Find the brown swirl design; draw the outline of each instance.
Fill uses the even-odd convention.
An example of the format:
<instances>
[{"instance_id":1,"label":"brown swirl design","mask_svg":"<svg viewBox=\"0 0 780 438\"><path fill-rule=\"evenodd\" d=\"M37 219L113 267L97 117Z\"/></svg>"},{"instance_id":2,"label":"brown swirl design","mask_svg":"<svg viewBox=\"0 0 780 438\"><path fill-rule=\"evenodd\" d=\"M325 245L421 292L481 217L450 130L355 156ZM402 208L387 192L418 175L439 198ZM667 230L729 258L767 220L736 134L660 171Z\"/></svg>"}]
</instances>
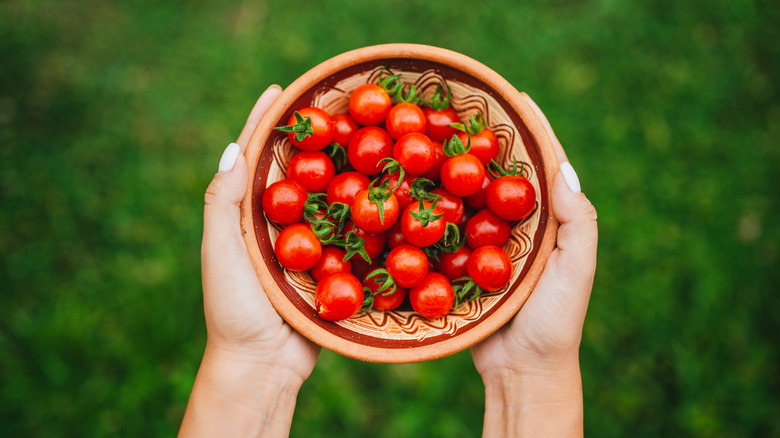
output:
<instances>
[{"instance_id":1,"label":"brown swirl design","mask_svg":"<svg viewBox=\"0 0 780 438\"><path fill-rule=\"evenodd\" d=\"M514 224L509 241L504 248L513 263L513 273L509 284L514 284L534 246L532 237L539 226L540 184L521 136L502 107L484 91L456 81L447 81L453 93L451 104L463 121L479 112L483 113L488 127L495 132L499 142L498 162L508 167L516 157L519 166L523 163L523 173L535 187L537 192L536 210L525 220ZM475 324L498 303L506 288L498 291L483 294L480 298L464 304L446 316L435 320L428 320L409 310L360 313L352 318L335 323L350 331L378 338L421 341L427 338L455 333L471 324ZM413 83L426 99L446 80L433 69L422 72L398 71L377 67L372 70L351 76L330 87L321 88L314 92L311 105L321 108L332 114L347 112L349 94L359 86L366 83L375 83L385 70L388 74L400 74L404 83ZM284 178L285 170L295 150L285 135L278 135L273 144L273 158L266 181L267 185ZM304 301L314 307L316 284L308 272L296 272L285 270L285 278ZM269 240L274 243L281 229L268 221Z\"/></svg>"}]
</instances>

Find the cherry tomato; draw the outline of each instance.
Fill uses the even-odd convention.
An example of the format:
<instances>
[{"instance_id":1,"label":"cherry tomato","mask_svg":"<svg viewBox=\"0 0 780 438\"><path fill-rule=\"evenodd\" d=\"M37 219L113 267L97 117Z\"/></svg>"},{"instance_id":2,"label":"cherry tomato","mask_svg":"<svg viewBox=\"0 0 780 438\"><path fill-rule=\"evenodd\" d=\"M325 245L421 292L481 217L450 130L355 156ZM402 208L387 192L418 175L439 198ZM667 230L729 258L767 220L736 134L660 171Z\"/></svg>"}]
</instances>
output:
<instances>
[{"instance_id":1,"label":"cherry tomato","mask_svg":"<svg viewBox=\"0 0 780 438\"><path fill-rule=\"evenodd\" d=\"M433 140L440 142L444 142L459 131L449 125L452 123L460 123L460 119L454 109L450 107L438 111L428 107L422 108L426 121L426 135Z\"/></svg>"},{"instance_id":2,"label":"cherry tomato","mask_svg":"<svg viewBox=\"0 0 780 438\"><path fill-rule=\"evenodd\" d=\"M500 289L508 283L511 277L512 264L509 256L500 247L489 245L476 248L469 257L466 265L469 276L480 287L488 291L495 291Z\"/></svg>"},{"instance_id":3,"label":"cherry tomato","mask_svg":"<svg viewBox=\"0 0 780 438\"><path fill-rule=\"evenodd\" d=\"M431 191L431 193L442 196L437 203L437 207L441 209L444 214L445 221L457 225L461 223L465 211L464 204L461 198L452 194L443 188L438 188Z\"/></svg>"},{"instance_id":4,"label":"cherry tomato","mask_svg":"<svg viewBox=\"0 0 780 438\"><path fill-rule=\"evenodd\" d=\"M346 253L345 251L339 248L329 246L322 249L322 253L320 259L315 266L310 269L310 272L315 281L319 281L329 274L340 272L351 272L352 266L351 261L344 262L343 259Z\"/></svg>"},{"instance_id":5,"label":"cherry tomato","mask_svg":"<svg viewBox=\"0 0 780 438\"><path fill-rule=\"evenodd\" d=\"M439 260L437 264L437 270L451 281L467 276L468 274L466 266L467 261L472 251L466 246L465 246L454 252L450 253L443 252L439 254Z\"/></svg>"},{"instance_id":6,"label":"cherry tomato","mask_svg":"<svg viewBox=\"0 0 780 438\"><path fill-rule=\"evenodd\" d=\"M262 204L263 210L269 220L281 225L288 225L301 221L303 217L303 212L308 196L306 189L299 183L289 179L284 179L271 184L265 189L262 196Z\"/></svg>"},{"instance_id":7,"label":"cherry tomato","mask_svg":"<svg viewBox=\"0 0 780 438\"><path fill-rule=\"evenodd\" d=\"M406 208L401 218L403 236L410 244L419 247L424 247L432 245L441 239L444 235L446 228L446 223L441 209L437 205L432 212L432 216L441 215L438 219L430 220L424 227L420 220L412 216L412 213L419 214L419 203L413 203ZM430 202L424 202L424 208L429 209L431 204Z\"/></svg>"},{"instance_id":8,"label":"cherry tomato","mask_svg":"<svg viewBox=\"0 0 780 438\"><path fill-rule=\"evenodd\" d=\"M403 102L393 106L388 113L385 120L385 124L388 131L393 138L397 140L409 133L418 133L423 134L426 130L426 118L421 108L413 103Z\"/></svg>"},{"instance_id":9,"label":"cherry tomato","mask_svg":"<svg viewBox=\"0 0 780 438\"><path fill-rule=\"evenodd\" d=\"M399 286L410 288L419 284L424 280L427 275L429 266L428 259L424 252L420 248L410 245L401 245L391 250L388 254L386 261L386 268L390 275Z\"/></svg>"},{"instance_id":10,"label":"cherry tomato","mask_svg":"<svg viewBox=\"0 0 780 438\"><path fill-rule=\"evenodd\" d=\"M344 172L335 176L328 185L326 199L328 204L332 204L335 202L351 205L357 193L368 188L370 182L369 178L362 174L357 172Z\"/></svg>"},{"instance_id":11,"label":"cherry tomato","mask_svg":"<svg viewBox=\"0 0 780 438\"><path fill-rule=\"evenodd\" d=\"M364 298L364 293L362 285L358 279L353 275L349 273L335 273L327 276L318 283L315 294L315 307L318 313L321 318L330 321L337 321L347 319L355 315L361 308Z\"/></svg>"},{"instance_id":12,"label":"cherry tomato","mask_svg":"<svg viewBox=\"0 0 780 438\"><path fill-rule=\"evenodd\" d=\"M314 107L307 107L296 111L303 117L311 117L311 126L314 133L300 141L295 139L296 133L287 132L288 138L292 144L302 150L310 151L314 151L322 149L332 141L335 130L330 115L322 109ZM294 125L297 121L294 113L288 120L288 125Z\"/></svg>"},{"instance_id":13,"label":"cherry tomato","mask_svg":"<svg viewBox=\"0 0 780 438\"><path fill-rule=\"evenodd\" d=\"M322 247L320 242L310 228L309 224L294 224L288 226L281 231L275 243L274 250L277 259L284 268L293 271L305 271L314 267L321 258L322 251Z\"/></svg>"},{"instance_id":14,"label":"cherry tomato","mask_svg":"<svg viewBox=\"0 0 780 438\"><path fill-rule=\"evenodd\" d=\"M380 267L376 264L372 264L365 262L361 257L357 256L350 259L352 266L351 273L358 278L364 278L371 271Z\"/></svg>"},{"instance_id":15,"label":"cherry tomato","mask_svg":"<svg viewBox=\"0 0 780 438\"><path fill-rule=\"evenodd\" d=\"M499 146L497 138L492 130L486 128L477 134L471 134L471 147L468 153L477 157L482 162L483 166L486 166L497 157L499 150ZM464 144L467 144L469 135L464 132L458 132L458 136Z\"/></svg>"},{"instance_id":16,"label":"cherry tomato","mask_svg":"<svg viewBox=\"0 0 780 438\"><path fill-rule=\"evenodd\" d=\"M480 211L469 220L466 225L466 244L473 249L486 245L491 245L501 247L508 241L511 231L510 223L502 219L489 210L485 209Z\"/></svg>"},{"instance_id":17,"label":"cherry tomato","mask_svg":"<svg viewBox=\"0 0 780 438\"><path fill-rule=\"evenodd\" d=\"M332 142L346 148L353 134L359 129L359 125L346 113L333 115L331 118L334 123L335 130Z\"/></svg>"},{"instance_id":18,"label":"cherry tomato","mask_svg":"<svg viewBox=\"0 0 780 438\"><path fill-rule=\"evenodd\" d=\"M383 217L380 217L379 209L377 205L369 199L369 189L361 191L357 194L351 206L352 219L355 225L359 228L370 233L378 233L389 229L397 220L399 213L399 208L397 199L394 194L390 193L388 199L383 202Z\"/></svg>"},{"instance_id":19,"label":"cherry tomato","mask_svg":"<svg viewBox=\"0 0 780 438\"><path fill-rule=\"evenodd\" d=\"M387 238L387 246L391 249L395 248L401 245L408 244L406 240L403 235L402 228L402 221L397 221L391 228L387 230L386 234Z\"/></svg>"},{"instance_id":20,"label":"cherry tomato","mask_svg":"<svg viewBox=\"0 0 780 438\"><path fill-rule=\"evenodd\" d=\"M332 161L328 155L320 151L302 151L295 154L291 159L288 165L286 173L286 177L299 183L309 192L318 193L325 192L330 182L333 178L335 174L335 168Z\"/></svg>"},{"instance_id":21,"label":"cherry tomato","mask_svg":"<svg viewBox=\"0 0 780 438\"><path fill-rule=\"evenodd\" d=\"M444 187L454 195L462 197L471 195L477 192L480 188L484 179L485 171L484 166L476 156L469 154L464 154L451 157L444 162L441 171L441 181Z\"/></svg>"},{"instance_id":22,"label":"cherry tomato","mask_svg":"<svg viewBox=\"0 0 780 438\"><path fill-rule=\"evenodd\" d=\"M405 170L408 175L414 176L419 175L427 171L432 166L435 161L435 149L433 143L423 134L414 132L405 135L396 142L393 149L393 156Z\"/></svg>"},{"instance_id":23,"label":"cherry tomato","mask_svg":"<svg viewBox=\"0 0 780 438\"><path fill-rule=\"evenodd\" d=\"M358 130L352 137L348 145L347 150L348 159L352 167L357 171L366 175L373 175L382 171L378 161L392 156L394 143L392 138L384 129L374 126L368 126Z\"/></svg>"},{"instance_id":24,"label":"cherry tomato","mask_svg":"<svg viewBox=\"0 0 780 438\"><path fill-rule=\"evenodd\" d=\"M384 232L374 233L370 233L360 228L356 227L352 221L348 221L345 225L343 231L344 235L350 231L355 233L359 237L365 241L364 249L371 260L375 261L379 259L383 253L386 241L386 235ZM350 260L363 260L359 256L355 256Z\"/></svg>"},{"instance_id":25,"label":"cherry tomato","mask_svg":"<svg viewBox=\"0 0 780 438\"><path fill-rule=\"evenodd\" d=\"M389 295L382 295L387 292L385 291L381 294L374 295L374 299L372 305L373 309L381 311L390 311L394 310L400 306L406 297L408 291L406 288L396 287L395 291ZM374 293L382 286L376 282L376 277L366 280L367 273L364 277L363 286L368 287L372 294Z\"/></svg>"},{"instance_id":26,"label":"cherry tomato","mask_svg":"<svg viewBox=\"0 0 780 438\"><path fill-rule=\"evenodd\" d=\"M431 167L425 172L420 176L424 178L428 179L432 181L436 181L440 179L441 169L444 163L449 157L445 154L443 150L443 146L441 142L432 140L432 144L434 145L434 161Z\"/></svg>"},{"instance_id":27,"label":"cherry tomato","mask_svg":"<svg viewBox=\"0 0 780 438\"><path fill-rule=\"evenodd\" d=\"M487 204L489 209L501 218L511 221L517 221L525 218L534 210L536 199L536 194L533 186L525 177L508 175L501 177L492 182L488 188L487 195Z\"/></svg>"},{"instance_id":28,"label":"cherry tomato","mask_svg":"<svg viewBox=\"0 0 780 438\"><path fill-rule=\"evenodd\" d=\"M350 96L348 106L350 116L358 123L365 126L374 125L378 125L385 121L387 114L390 110L392 105L392 101L387 91L378 85L374 84L364 84L357 88Z\"/></svg>"},{"instance_id":29,"label":"cherry tomato","mask_svg":"<svg viewBox=\"0 0 780 438\"><path fill-rule=\"evenodd\" d=\"M416 200L410 196L410 192L412 180L413 179L405 177L399 186L398 183L399 173L397 172L388 175L384 175L383 179L389 179L389 185L394 188L393 193L395 194L399 204L399 211L403 211L407 206Z\"/></svg>"},{"instance_id":30,"label":"cherry tomato","mask_svg":"<svg viewBox=\"0 0 780 438\"><path fill-rule=\"evenodd\" d=\"M423 281L423 282L409 291L409 296L412 307L417 313L426 318L431 319L435 319L444 316L451 310L454 303L454 291L448 279L442 274L435 272L430 272Z\"/></svg>"},{"instance_id":31,"label":"cherry tomato","mask_svg":"<svg viewBox=\"0 0 780 438\"><path fill-rule=\"evenodd\" d=\"M488 187L489 187L493 180L489 173L490 172L485 172L485 176L481 186L479 190L473 194L463 198L464 203L471 208L477 210L481 210L487 208L487 202L486 200Z\"/></svg>"}]
</instances>

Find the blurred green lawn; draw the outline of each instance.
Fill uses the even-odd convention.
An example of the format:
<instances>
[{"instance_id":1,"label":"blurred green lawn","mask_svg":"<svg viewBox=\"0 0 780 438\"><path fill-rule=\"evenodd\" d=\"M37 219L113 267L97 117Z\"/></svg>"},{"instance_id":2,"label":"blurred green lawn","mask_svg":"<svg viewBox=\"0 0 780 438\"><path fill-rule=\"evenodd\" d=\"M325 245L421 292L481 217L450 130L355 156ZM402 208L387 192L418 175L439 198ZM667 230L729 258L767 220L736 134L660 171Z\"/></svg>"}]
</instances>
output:
<instances>
[{"instance_id":1,"label":"blurred green lawn","mask_svg":"<svg viewBox=\"0 0 780 438\"><path fill-rule=\"evenodd\" d=\"M780 123L780 9L774 1L548 1L536 6L514 2L284 2L280 1L110 2L10 1L0 3L0 285L0 436L171 436L177 430L205 343L199 264L203 191L213 175L224 146L235 138L258 94L272 82L285 86L317 63L347 50L376 43L415 42L451 48L481 61L530 94L549 117L600 216L599 265L581 350L587 435L600 437L717 436L780 436L779 259ZM479 436L484 406L483 388L467 352L429 363L398 366L365 364L324 351L313 375L301 389L292 436Z\"/></svg>"}]
</instances>

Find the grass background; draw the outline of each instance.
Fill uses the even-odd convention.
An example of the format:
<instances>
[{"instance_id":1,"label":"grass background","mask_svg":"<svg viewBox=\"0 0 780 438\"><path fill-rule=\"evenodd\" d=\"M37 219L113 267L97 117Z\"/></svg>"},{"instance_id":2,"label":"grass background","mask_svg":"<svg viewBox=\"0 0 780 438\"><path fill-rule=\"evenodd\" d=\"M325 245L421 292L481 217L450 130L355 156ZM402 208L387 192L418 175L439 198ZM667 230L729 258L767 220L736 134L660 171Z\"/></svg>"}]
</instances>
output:
<instances>
[{"instance_id":1,"label":"grass background","mask_svg":"<svg viewBox=\"0 0 780 438\"><path fill-rule=\"evenodd\" d=\"M772 1L561 0L524 4L509 1L475 2L386 1L382 2L183 1L71 2L10 0L0 3L0 290L0 436L171 436L178 428L205 343L199 263L203 194L225 145L235 138L258 94L272 82L285 86L317 63L349 49L379 43L415 41L463 52L489 66L534 98L550 119L600 216L599 264L581 351L587 435L601 437L714 436L780 436L780 351L777 338L780 304L779 149L780 8ZM398 366L365 364L325 351L299 397L291 436L479 436L484 406L483 388L467 352L429 363Z\"/></svg>"}]
</instances>

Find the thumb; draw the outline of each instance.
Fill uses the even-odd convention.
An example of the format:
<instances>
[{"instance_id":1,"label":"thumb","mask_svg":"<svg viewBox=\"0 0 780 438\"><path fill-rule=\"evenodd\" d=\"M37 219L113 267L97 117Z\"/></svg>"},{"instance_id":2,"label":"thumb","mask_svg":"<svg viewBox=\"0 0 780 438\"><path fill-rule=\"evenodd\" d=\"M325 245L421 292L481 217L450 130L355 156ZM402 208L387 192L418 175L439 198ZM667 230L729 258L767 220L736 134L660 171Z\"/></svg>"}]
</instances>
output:
<instances>
[{"instance_id":1,"label":"thumb","mask_svg":"<svg viewBox=\"0 0 780 438\"><path fill-rule=\"evenodd\" d=\"M552 208L554 216L560 224L557 237L557 248L553 254L556 276L570 288L577 291L590 291L596 267L598 233L597 224L597 212L585 195L580 190L580 184L575 171L568 162L564 162L554 180L552 190ZM588 294L584 297L587 303Z\"/></svg>"}]
</instances>

